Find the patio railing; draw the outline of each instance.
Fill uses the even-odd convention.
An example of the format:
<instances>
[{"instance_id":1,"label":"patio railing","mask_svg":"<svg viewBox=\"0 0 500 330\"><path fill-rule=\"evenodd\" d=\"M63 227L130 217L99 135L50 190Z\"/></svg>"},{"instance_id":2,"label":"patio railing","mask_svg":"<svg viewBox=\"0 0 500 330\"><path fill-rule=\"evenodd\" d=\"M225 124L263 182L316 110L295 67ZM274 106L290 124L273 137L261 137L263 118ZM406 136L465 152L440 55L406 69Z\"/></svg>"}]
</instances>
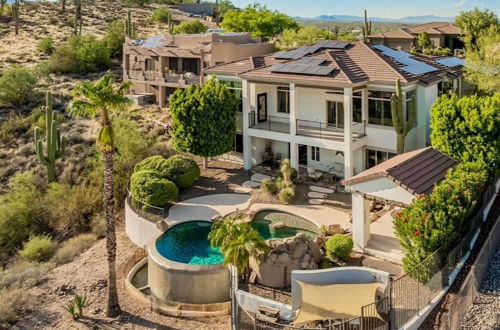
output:
<instances>
[{"instance_id":1,"label":"patio railing","mask_svg":"<svg viewBox=\"0 0 500 330\"><path fill-rule=\"evenodd\" d=\"M270 116L266 116L265 120L258 121L255 111L251 111L249 114L249 128L251 128L272 131L286 133L290 133L290 128L289 119L284 117Z\"/></svg>"},{"instance_id":2,"label":"patio railing","mask_svg":"<svg viewBox=\"0 0 500 330\"><path fill-rule=\"evenodd\" d=\"M317 121L313 121L297 119L296 122L296 129L297 135L305 136L314 137L322 139L328 139L335 140L344 141L344 130L345 126L341 124L331 124ZM353 123L352 128L352 135L353 141L361 137L366 135L366 123L367 122L363 121L358 123Z\"/></svg>"}]
</instances>

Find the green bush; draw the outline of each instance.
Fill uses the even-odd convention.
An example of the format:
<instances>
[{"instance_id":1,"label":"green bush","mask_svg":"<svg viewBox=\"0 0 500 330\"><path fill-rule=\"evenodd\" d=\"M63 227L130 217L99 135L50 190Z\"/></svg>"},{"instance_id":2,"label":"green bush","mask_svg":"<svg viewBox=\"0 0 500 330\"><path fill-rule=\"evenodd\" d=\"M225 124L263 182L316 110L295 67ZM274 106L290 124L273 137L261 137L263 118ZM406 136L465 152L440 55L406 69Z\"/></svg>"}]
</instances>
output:
<instances>
[{"instance_id":1,"label":"green bush","mask_svg":"<svg viewBox=\"0 0 500 330\"><path fill-rule=\"evenodd\" d=\"M54 39L51 37L44 37L40 42L38 46L38 48L43 54L47 55L51 55L53 52L55 48L54 43Z\"/></svg>"},{"instance_id":2,"label":"green bush","mask_svg":"<svg viewBox=\"0 0 500 330\"><path fill-rule=\"evenodd\" d=\"M261 189L265 192L272 195L277 193L278 189L278 188L275 181L268 179L263 179L261 183Z\"/></svg>"},{"instance_id":3,"label":"green bush","mask_svg":"<svg viewBox=\"0 0 500 330\"><path fill-rule=\"evenodd\" d=\"M452 55L452 51L448 48L444 48L438 47L434 49L433 48L432 54L438 56L450 56Z\"/></svg>"},{"instance_id":4,"label":"green bush","mask_svg":"<svg viewBox=\"0 0 500 330\"><path fill-rule=\"evenodd\" d=\"M17 138L31 136L33 133L33 123L35 122L38 124L41 120L45 121L42 115L43 114L42 110L38 108L34 110L31 114L27 116L17 115L12 116L0 122L0 142L7 144Z\"/></svg>"},{"instance_id":5,"label":"green bush","mask_svg":"<svg viewBox=\"0 0 500 330\"><path fill-rule=\"evenodd\" d=\"M336 260L345 261L349 260L354 244L352 239L350 236L342 234L337 234L331 237L326 241L325 248L327 257L331 258Z\"/></svg>"},{"instance_id":6,"label":"green bush","mask_svg":"<svg viewBox=\"0 0 500 330\"><path fill-rule=\"evenodd\" d=\"M167 23L171 17L172 15L171 11L170 11L167 9L162 7L155 10L153 12L151 16L151 20L154 22L163 23Z\"/></svg>"},{"instance_id":7,"label":"green bush","mask_svg":"<svg viewBox=\"0 0 500 330\"><path fill-rule=\"evenodd\" d=\"M281 191L279 193L279 200L284 203L288 204L292 203L295 199L295 187L291 186L293 187L288 187L281 189Z\"/></svg>"},{"instance_id":8,"label":"green bush","mask_svg":"<svg viewBox=\"0 0 500 330\"><path fill-rule=\"evenodd\" d=\"M162 178L162 176L155 171L142 170L134 173L131 177L131 185L130 187L132 196L137 199L147 204L154 206L163 206L168 202L174 199L178 194L178 188L174 183L166 179Z\"/></svg>"},{"instance_id":9,"label":"green bush","mask_svg":"<svg viewBox=\"0 0 500 330\"><path fill-rule=\"evenodd\" d=\"M165 169L167 166L167 159L162 156L158 155L154 156L153 156L146 158L134 166L134 172L145 171L155 171L163 177L166 178L167 176Z\"/></svg>"},{"instance_id":10,"label":"green bush","mask_svg":"<svg viewBox=\"0 0 500 330\"><path fill-rule=\"evenodd\" d=\"M35 93L38 82L38 78L35 72L31 69L23 67L17 64L14 64L4 71L0 79L0 101L7 104L17 107L31 100L36 94Z\"/></svg>"},{"instance_id":11,"label":"green bush","mask_svg":"<svg viewBox=\"0 0 500 330\"><path fill-rule=\"evenodd\" d=\"M409 274L419 264L438 249L441 248L443 258L456 245L470 229L469 218L476 209L488 180L487 166L481 162L461 163L448 173L443 181L435 187L433 192L428 196L422 195L413 201L411 205L397 214L394 220L395 232L399 239L404 253L403 262L403 269Z\"/></svg>"},{"instance_id":12,"label":"green bush","mask_svg":"<svg viewBox=\"0 0 500 330\"><path fill-rule=\"evenodd\" d=\"M298 170L292 167L290 168L291 174L291 178L292 182L296 183L298 178ZM280 170L278 173L278 178L283 180L283 174Z\"/></svg>"},{"instance_id":13,"label":"green bush","mask_svg":"<svg viewBox=\"0 0 500 330\"><path fill-rule=\"evenodd\" d=\"M49 68L51 72L62 73L85 73L102 71L109 68L110 62L110 50L105 40L98 40L92 35L80 35L70 37L67 42L57 47L54 51L49 61Z\"/></svg>"},{"instance_id":14,"label":"green bush","mask_svg":"<svg viewBox=\"0 0 500 330\"><path fill-rule=\"evenodd\" d=\"M121 21L113 21L109 26L106 32L104 39L103 39L110 53L110 56L114 58L120 58L122 54L123 50L123 45L125 41L125 36L124 32L125 28L125 24Z\"/></svg>"},{"instance_id":15,"label":"green bush","mask_svg":"<svg viewBox=\"0 0 500 330\"><path fill-rule=\"evenodd\" d=\"M162 176L169 180L174 182L179 189L184 189L189 187L193 185L196 180L200 177L200 169L198 165L192 158L180 155L176 155L167 159L161 172Z\"/></svg>"},{"instance_id":16,"label":"green bush","mask_svg":"<svg viewBox=\"0 0 500 330\"><path fill-rule=\"evenodd\" d=\"M202 22L196 19L192 20L190 20L181 22L180 24L174 27L173 33L176 34L197 34L206 32L207 28Z\"/></svg>"},{"instance_id":17,"label":"green bush","mask_svg":"<svg viewBox=\"0 0 500 330\"><path fill-rule=\"evenodd\" d=\"M54 246L52 241L50 237L44 236L32 236L30 240L24 243L23 249L19 253L21 257L25 260L30 261L34 261L39 262L47 260L52 254Z\"/></svg>"},{"instance_id":18,"label":"green bush","mask_svg":"<svg viewBox=\"0 0 500 330\"><path fill-rule=\"evenodd\" d=\"M150 3L152 1L150 0L124 0L124 3L128 5L136 5L143 6Z\"/></svg>"},{"instance_id":19,"label":"green bush","mask_svg":"<svg viewBox=\"0 0 500 330\"><path fill-rule=\"evenodd\" d=\"M57 264L63 264L69 262L92 246L96 241L96 236L92 234L83 234L76 236L63 243L61 247L57 250L51 260L52 261Z\"/></svg>"}]
</instances>

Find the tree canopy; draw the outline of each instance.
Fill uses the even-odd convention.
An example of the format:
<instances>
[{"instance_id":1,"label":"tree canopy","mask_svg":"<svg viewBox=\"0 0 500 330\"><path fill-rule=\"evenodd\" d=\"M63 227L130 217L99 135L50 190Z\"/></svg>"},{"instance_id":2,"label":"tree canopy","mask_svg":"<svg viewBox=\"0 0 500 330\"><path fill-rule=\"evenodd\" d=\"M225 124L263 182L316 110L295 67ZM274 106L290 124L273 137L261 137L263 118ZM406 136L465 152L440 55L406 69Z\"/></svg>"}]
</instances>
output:
<instances>
[{"instance_id":1,"label":"tree canopy","mask_svg":"<svg viewBox=\"0 0 500 330\"><path fill-rule=\"evenodd\" d=\"M497 25L492 25L490 28L479 35L475 45L470 44L466 46L465 52L465 56L467 60L465 68L465 79L476 86L481 91L488 94L500 92L500 27Z\"/></svg>"},{"instance_id":2,"label":"tree canopy","mask_svg":"<svg viewBox=\"0 0 500 330\"><path fill-rule=\"evenodd\" d=\"M196 19L192 20L184 21L178 25L174 27L173 32L175 34L193 34L204 33L207 29L207 27L200 21Z\"/></svg>"},{"instance_id":3,"label":"tree canopy","mask_svg":"<svg viewBox=\"0 0 500 330\"><path fill-rule=\"evenodd\" d=\"M500 92L494 95L481 97L476 95L460 98L455 94L450 97L445 95L440 97L431 109L431 141L433 146L445 153L458 160L466 162L483 160L487 164L491 174L500 167Z\"/></svg>"},{"instance_id":4,"label":"tree canopy","mask_svg":"<svg viewBox=\"0 0 500 330\"><path fill-rule=\"evenodd\" d=\"M312 25L310 26L303 27L298 30L296 29L290 29L284 30L282 35L279 39L280 46L284 48L301 46L315 43L319 41L325 40L329 40L334 39L334 35L331 31Z\"/></svg>"},{"instance_id":5,"label":"tree canopy","mask_svg":"<svg viewBox=\"0 0 500 330\"><path fill-rule=\"evenodd\" d=\"M217 156L232 150L234 144L234 140L236 129L236 109L237 102L233 93L224 85L218 82L214 79L211 79L202 86L193 85L186 89L179 89L171 96L170 105L172 123L171 130L173 143L176 150L190 153L204 157L208 157Z\"/></svg>"},{"instance_id":6,"label":"tree canopy","mask_svg":"<svg viewBox=\"0 0 500 330\"><path fill-rule=\"evenodd\" d=\"M475 43L478 37L486 30L492 25L499 26L499 21L497 15L493 12L487 9L481 11L478 7L473 10L460 12L458 16L455 19L455 24L461 29L463 34L465 35L464 38L465 43Z\"/></svg>"},{"instance_id":7,"label":"tree canopy","mask_svg":"<svg viewBox=\"0 0 500 330\"><path fill-rule=\"evenodd\" d=\"M299 27L298 23L290 17L285 14L271 10L266 7L256 3L241 10L230 10L225 13L224 20L221 25L226 31L237 32L251 32L254 36L263 38L263 40L268 40L288 29L297 30Z\"/></svg>"},{"instance_id":8,"label":"tree canopy","mask_svg":"<svg viewBox=\"0 0 500 330\"><path fill-rule=\"evenodd\" d=\"M418 36L418 40L417 42L421 50L422 49L431 48L432 46L432 42L430 38L428 33L424 31L425 32L420 32Z\"/></svg>"}]
</instances>

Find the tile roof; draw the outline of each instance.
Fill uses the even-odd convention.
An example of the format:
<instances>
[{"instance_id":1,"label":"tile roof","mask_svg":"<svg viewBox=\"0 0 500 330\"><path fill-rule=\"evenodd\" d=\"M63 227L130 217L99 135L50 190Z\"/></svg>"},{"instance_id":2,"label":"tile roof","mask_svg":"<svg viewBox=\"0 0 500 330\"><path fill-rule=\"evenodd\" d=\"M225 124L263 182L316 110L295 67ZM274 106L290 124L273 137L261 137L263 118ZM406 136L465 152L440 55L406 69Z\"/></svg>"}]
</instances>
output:
<instances>
[{"instance_id":1,"label":"tile roof","mask_svg":"<svg viewBox=\"0 0 500 330\"><path fill-rule=\"evenodd\" d=\"M452 23L448 22L433 22L406 28L401 28L388 31L368 36L368 38L374 38L372 39L383 38L408 39L415 39L417 35L421 32L426 32L429 34L434 34L444 35L448 34L459 35L461 34L461 30Z\"/></svg>"},{"instance_id":2,"label":"tile roof","mask_svg":"<svg viewBox=\"0 0 500 330\"><path fill-rule=\"evenodd\" d=\"M349 186L376 179L386 177L409 192L416 196L421 194L428 195L433 191L435 185L442 181L449 170L457 165L458 161L432 147L428 147L401 154L396 156L357 175L343 181L343 184Z\"/></svg>"},{"instance_id":3,"label":"tile roof","mask_svg":"<svg viewBox=\"0 0 500 330\"><path fill-rule=\"evenodd\" d=\"M379 33L374 35L368 36L368 38L387 38L408 39L415 39L416 37L403 28L398 28L400 29L391 30L383 33Z\"/></svg>"},{"instance_id":4,"label":"tile roof","mask_svg":"<svg viewBox=\"0 0 500 330\"><path fill-rule=\"evenodd\" d=\"M352 42L346 49L319 49L314 53L305 56L300 59L294 59L290 60L274 58L272 54L264 56L253 57L215 66L205 69L205 73L213 73L221 75L236 75L246 79L259 81L294 80L302 84L319 84L323 83L345 85L367 82L388 82L392 83L398 79L404 83L419 81L426 84L432 83L440 79L445 74L449 72L456 75L462 74L456 68L448 68L433 61L427 57L415 55L409 56L416 60L428 64L438 69L432 72L421 74L411 74L403 69L403 64L377 50L367 43L361 42ZM335 69L327 76L309 75L293 73L273 72L269 68L277 63L298 64L305 58L323 60L321 66L330 66Z\"/></svg>"}]
</instances>

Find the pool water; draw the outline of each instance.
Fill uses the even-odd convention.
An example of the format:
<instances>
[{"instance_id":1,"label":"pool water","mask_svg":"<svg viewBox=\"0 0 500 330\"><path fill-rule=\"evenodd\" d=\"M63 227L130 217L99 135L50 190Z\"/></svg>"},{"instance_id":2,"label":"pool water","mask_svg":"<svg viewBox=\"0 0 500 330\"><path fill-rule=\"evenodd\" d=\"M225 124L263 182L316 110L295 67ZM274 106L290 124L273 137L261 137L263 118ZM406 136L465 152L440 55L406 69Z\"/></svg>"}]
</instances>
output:
<instances>
[{"instance_id":1,"label":"pool water","mask_svg":"<svg viewBox=\"0 0 500 330\"><path fill-rule=\"evenodd\" d=\"M212 265L222 263L224 259L218 248L211 247L207 238L212 226L212 222L202 221L190 221L175 225L167 230L156 242L156 247L159 253L164 257L170 260L181 263L197 265Z\"/></svg>"},{"instance_id":2,"label":"pool water","mask_svg":"<svg viewBox=\"0 0 500 330\"><path fill-rule=\"evenodd\" d=\"M303 228L305 227L310 228L312 224L308 221L304 219L294 215L283 212L262 211L257 213L251 223L251 226L261 234L265 240L272 239L279 239L292 237L299 233L303 233L312 240L317 236L316 232ZM287 226L283 228L272 229L270 225L277 222L282 222Z\"/></svg>"}]
</instances>

